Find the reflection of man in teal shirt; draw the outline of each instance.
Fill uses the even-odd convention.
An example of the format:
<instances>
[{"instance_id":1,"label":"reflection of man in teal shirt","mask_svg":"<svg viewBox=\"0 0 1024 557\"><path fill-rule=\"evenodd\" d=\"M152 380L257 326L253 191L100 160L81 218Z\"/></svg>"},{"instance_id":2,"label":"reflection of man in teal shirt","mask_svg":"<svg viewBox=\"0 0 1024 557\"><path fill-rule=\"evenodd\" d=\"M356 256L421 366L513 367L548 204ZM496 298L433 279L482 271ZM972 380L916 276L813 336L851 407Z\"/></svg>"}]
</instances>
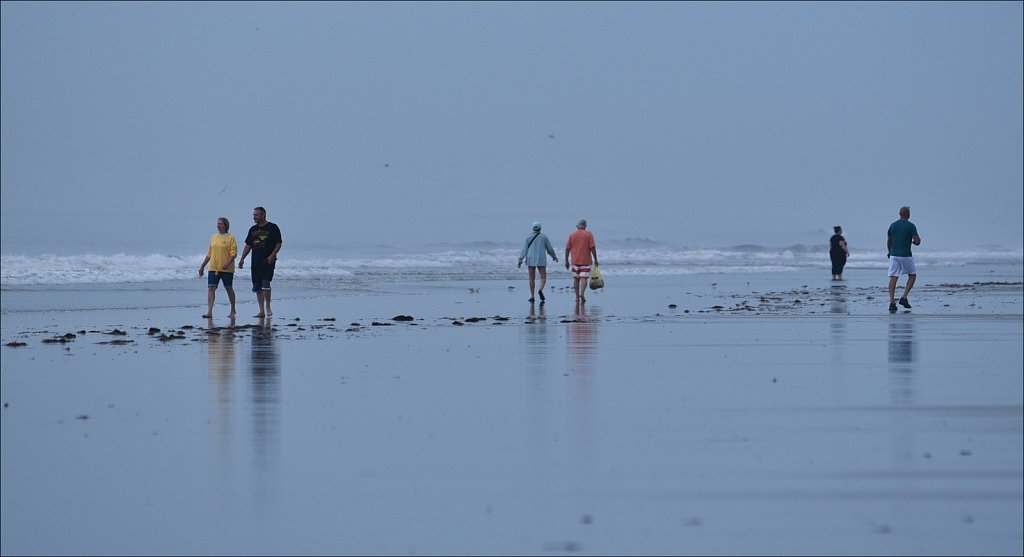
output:
<instances>
[{"instance_id":1,"label":"reflection of man in teal shirt","mask_svg":"<svg viewBox=\"0 0 1024 557\"><path fill-rule=\"evenodd\" d=\"M903 296L899 299L899 304L909 309L908 295L916 281L916 266L912 256L911 245L920 245L921 241L915 225L909 221L910 213L910 207L904 206L899 210L900 220L893 222L888 229L887 238L887 243L889 262L889 283L888 287L890 298L889 312L893 313L897 311L895 292L899 276L906 274L908 278Z\"/></svg>"}]
</instances>

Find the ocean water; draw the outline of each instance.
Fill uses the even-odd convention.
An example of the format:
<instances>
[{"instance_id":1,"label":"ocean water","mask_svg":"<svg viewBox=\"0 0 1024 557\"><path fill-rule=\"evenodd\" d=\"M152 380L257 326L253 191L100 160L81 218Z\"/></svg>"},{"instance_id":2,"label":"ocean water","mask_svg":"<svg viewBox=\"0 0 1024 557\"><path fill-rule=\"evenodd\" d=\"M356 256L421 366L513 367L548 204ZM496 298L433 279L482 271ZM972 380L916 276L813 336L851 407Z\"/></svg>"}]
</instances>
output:
<instances>
[{"instance_id":1,"label":"ocean water","mask_svg":"<svg viewBox=\"0 0 1024 557\"><path fill-rule=\"evenodd\" d=\"M523 271L516 268L519 245L482 242L409 248L382 246L366 249L361 253L343 253L339 250L285 247L280 256L275 277L345 288L356 288L369 284L398 281L520 279ZM644 239L629 239L599 244L599 256L605 271L622 276L659 276L744 273L828 272L831 264L824 246L798 245L775 247L750 244L723 248L681 247ZM0 284L5 289L17 287L161 283L178 281L191 289L205 252L131 253L84 252L71 254L3 254L0 258ZM952 251L918 250L914 257L921 267L968 267L980 265L1001 265L1020 266L1024 260L1022 248L990 247ZM854 251L847 264L847 269L886 269L887 263L883 250L861 253ZM555 272L564 268L561 263L549 262L549 269Z\"/></svg>"},{"instance_id":2,"label":"ocean water","mask_svg":"<svg viewBox=\"0 0 1024 557\"><path fill-rule=\"evenodd\" d=\"M516 267L519 245L478 242L418 247L375 246L354 254L323 246L315 248L290 245L281 253L275 277L275 307L288 300L360 297L400 293L428 294L439 289L471 290L483 288L525 292L527 271ZM2 255L0 270L0 315L9 317L26 313L84 311L111 309L130 310L204 307L206 279L197 275L204 253L105 254L85 252L77 254ZM598 249L603 272L612 285L644 284L670 292L702 289L711 284L735 293L789 289L809 284L830 286L830 262L824 246L796 245L785 247L746 245L723 248L684 247L643 239L602 242ZM989 247L962 251L918 251L919 285L927 284L1024 281L1024 256L1019 248ZM846 267L846 284L852 288L884 288L887 261L883 253L854 252ZM253 303L247 267L237 274L235 288L240 303ZM553 288L572 284L562 263L549 262L549 283ZM226 305L226 294L219 288L217 306ZM616 295L629 294L616 287Z\"/></svg>"}]
</instances>

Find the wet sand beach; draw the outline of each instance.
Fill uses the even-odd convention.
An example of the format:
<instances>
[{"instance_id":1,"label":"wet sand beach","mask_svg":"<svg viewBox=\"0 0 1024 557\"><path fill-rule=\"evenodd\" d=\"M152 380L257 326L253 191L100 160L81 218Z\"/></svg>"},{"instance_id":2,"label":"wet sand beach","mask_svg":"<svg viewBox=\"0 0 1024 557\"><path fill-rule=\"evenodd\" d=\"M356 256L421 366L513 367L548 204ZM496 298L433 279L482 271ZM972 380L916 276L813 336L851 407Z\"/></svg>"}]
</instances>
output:
<instances>
[{"instance_id":1,"label":"wet sand beach","mask_svg":"<svg viewBox=\"0 0 1024 557\"><path fill-rule=\"evenodd\" d=\"M619 277L607 269L608 287L577 309L563 280L551 282L545 306L528 304L525 281L394 284L373 293L339 296L281 281L272 319L256 320L251 294L239 292L239 319L229 322L222 299L212 321L203 320L204 296L102 289L77 294L79 311L57 311L40 302L45 289L5 289L2 335L2 553L10 554L1022 554L1024 541L1024 294L1017 267L1008 274L965 276L954 270L922 277L911 297L915 307L890 315L878 272L853 272L841 285L789 274Z\"/></svg>"}]
</instances>

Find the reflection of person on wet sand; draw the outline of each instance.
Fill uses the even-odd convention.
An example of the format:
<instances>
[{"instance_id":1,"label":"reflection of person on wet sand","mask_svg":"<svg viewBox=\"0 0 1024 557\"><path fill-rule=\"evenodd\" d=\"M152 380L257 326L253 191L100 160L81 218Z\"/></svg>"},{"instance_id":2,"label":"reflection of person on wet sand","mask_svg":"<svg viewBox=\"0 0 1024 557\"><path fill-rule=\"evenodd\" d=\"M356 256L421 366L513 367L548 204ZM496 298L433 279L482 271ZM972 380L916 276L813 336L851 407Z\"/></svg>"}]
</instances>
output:
<instances>
[{"instance_id":1,"label":"reflection of person on wet sand","mask_svg":"<svg viewBox=\"0 0 1024 557\"><path fill-rule=\"evenodd\" d=\"M831 289L831 303L830 312L835 314L838 313L848 313L845 287L837 285L833 285Z\"/></svg>"},{"instance_id":2,"label":"reflection of person on wet sand","mask_svg":"<svg viewBox=\"0 0 1024 557\"><path fill-rule=\"evenodd\" d=\"M257 327L252 328L251 369L253 423L255 433L255 445L258 460L266 461L275 457L272 453L273 445L277 438L280 406L280 379L281 365L277 349L274 329L270 318L261 318Z\"/></svg>"},{"instance_id":3,"label":"reflection of person on wet sand","mask_svg":"<svg viewBox=\"0 0 1024 557\"><path fill-rule=\"evenodd\" d=\"M571 421L571 436L569 440L574 472L584 477L589 475L591 466L594 461L594 449L597 436L595 428L594 403L594 388L597 384L595 360L597 355L598 333L598 321L593 313L588 315L588 306L582 303L576 303L574 319L566 324L566 334L568 354L568 384L570 399L568 414Z\"/></svg>"},{"instance_id":4,"label":"reflection of person on wet sand","mask_svg":"<svg viewBox=\"0 0 1024 557\"><path fill-rule=\"evenodd\" d=\"M207 348L209 352L208 364L210 377L210 385L213 389L213 400L218 412L216 412L218 426L217 431L221 443L225 443L230 437L230 409L233 401L232 388L234 377L234 320L232 317L230 326L222 328L215 327L212 319L207 319L206 325L207 331Z\"/></svg>"},{"instance_id":5,"label":"reflection of person on wet sand","mask_svg":"<svg viewBox=\"0 0 1024 557\"><path fill-rule=\"evenodd\" d=\"M546 321L546 317L544 305L541 303L539 314L537 312L532 304L529 311L529 317L531 321Z\"/></svg>"},{"instance_id":6,"label":"reflection of person on wet sand","mask_svg":"<svg viewBox=\"0 0 1024 557\"><path fill-rule=\"evenodd\" d=\"M540 305L538 313L535 305L531 303L528 317L525 321L525 325L522 329L526 353L531 356L533 368L538 371L546 370L545 359L545 355L547 352L547 321L544 304Z\"/></svg>"},{"instance_id":7,"label":"reflection of person on wet sand","mask_svg":"<svg viewBox=\"0 0 1024 557\"><path fill-rule=\"evenodd\" d=\"M219 387L225 387L229 385L235 371L235 352L234 348L235 340L231 330L234 326L234 319L231 319L229 327L224 329L215 326L213 319L207 319L208 365L210 378L213 383Z\"/></svg>"},{"instance_id":8,"label":"reflection of person on wet sand","mask_svg":"<svg viewBox=\"0 0 1024 557\"><path fill-rule=\"evenodd\" d=\"M208 373L215 411L213 413L215 426L214 430L218 444L222 450L227 451L231 437L231 409L234 401L233 392L233 382L236 368L235 347L235 338L233 334L234 320L232 318L230 327L220 328L215 326L213 319L207 319Z\"/></svg>"},{"instance_id":9,"label":"reflection of person on wet sand","mask_svg":"<svg viewBox=\"0 0 1024 557\"><path fill-rule=\"evenodd\" d=\"M251 370L255 378L270 378L278 376L280 365L275 344L274 330L271 318L261 318L258 325L252 329Z\"/></svg>"},{"instance_id":10,"label":"reflection of person on wet sand","mask_svg":"<svg viewBox=\"0 0 1024 557\"><path fill-rule=\"evenodd\" d=\"M580 302L575 305L574 319L567 324L567 331L570 353L573 357L574 368L585 372L589 371L590 361L595 352L596 346L596 323L588 313L587 307L584 303Z\"/></svg>"},{"instance_id":11,"label":"reflection of person on wet sand","mask_svg":"<svg viewBox=\"0 0 1024 557\"><path fill-rule=\"evenodd\" d=\"M912 382L915 362L914 331L913 320L892 322L889 324L888 345L888 356L890 380L890 389L893 402L908 403L913 402L913 386Z\"/></svg>"}]
</instances>

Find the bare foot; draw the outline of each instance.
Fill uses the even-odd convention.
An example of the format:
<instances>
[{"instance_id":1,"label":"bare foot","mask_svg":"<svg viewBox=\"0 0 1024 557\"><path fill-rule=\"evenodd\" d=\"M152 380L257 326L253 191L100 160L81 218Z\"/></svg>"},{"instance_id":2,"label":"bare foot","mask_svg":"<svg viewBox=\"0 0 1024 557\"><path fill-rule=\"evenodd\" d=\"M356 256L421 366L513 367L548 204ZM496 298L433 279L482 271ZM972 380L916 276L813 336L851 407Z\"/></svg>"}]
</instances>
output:
<instances>
[{"instance_id":1,"label":"bare foot","mask_svg":"<svg viewBox=\"0 0 1024 557\"><path fill-rule=\"evenodd\" d=\"M255 315L252 317L259 318L263 318L266 316L262 313Z\"/></svg>"},{"instance_id":2,"label":"bare foot","mask_svg":"<svg viewBox=\"0 0 1024 557\"><path fill-rule=\"evenodd\" d=\"M267 317L271 317L273 314L268 307L266 314Z\"/></svg>"},{"instance_id":3,"label":"bare foot","mask_svg":"<svg viewBox=\"0 0 1024 557\"><path fill-rule=\"evenodd\" d=\"M212 314L205 314L201 316L204 318L208 318L208 319L213 317Z\"/></svg>"}]
</instances>

